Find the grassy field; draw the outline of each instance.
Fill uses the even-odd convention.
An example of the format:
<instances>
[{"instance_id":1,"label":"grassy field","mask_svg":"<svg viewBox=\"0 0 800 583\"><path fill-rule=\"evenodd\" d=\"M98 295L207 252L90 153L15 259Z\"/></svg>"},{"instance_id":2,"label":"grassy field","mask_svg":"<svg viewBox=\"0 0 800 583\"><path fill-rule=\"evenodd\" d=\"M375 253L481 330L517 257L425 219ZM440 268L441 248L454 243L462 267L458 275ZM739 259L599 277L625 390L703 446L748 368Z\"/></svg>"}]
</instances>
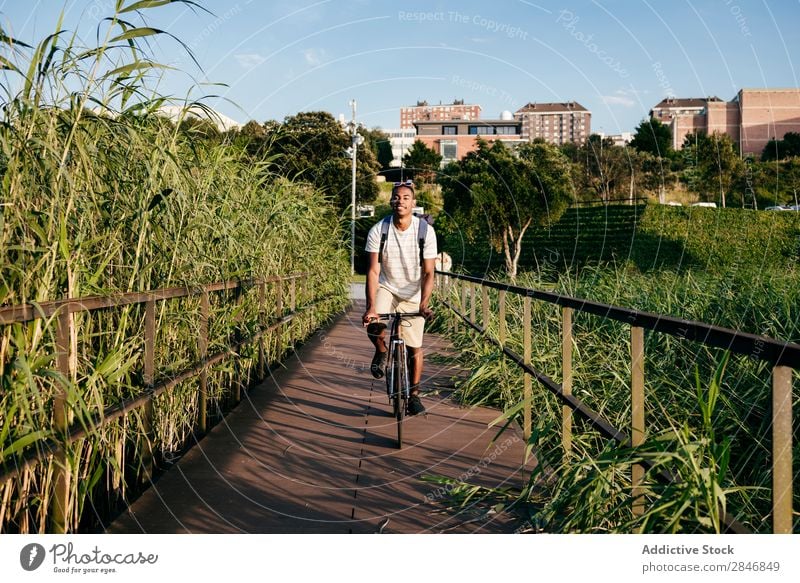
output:
<instances>
[{"instance_id":1,"label":"grassy field","mask_svg":"<svg viewBox=\"0 0 800 583\"><path fill-rule=\"evenodd\" d=\"M797 265L800 251L800 213L759 211L744 209L716 209L648 204L635 206L622 205L573 207L552 224L544 228L531 229L524 239L520 265L522 269L537 269L554 267L560 270L578 269L581 265L613 261L617 263L631 262L641 271L671 270L722 273L748 270L748 265L766 268L791 269ZM457 233L444 232L442 236L445 250L453 257L455 265L475 275L499 270L503 264L503 257L480 240L466 241Z\"/></svg>"}]
</instances>

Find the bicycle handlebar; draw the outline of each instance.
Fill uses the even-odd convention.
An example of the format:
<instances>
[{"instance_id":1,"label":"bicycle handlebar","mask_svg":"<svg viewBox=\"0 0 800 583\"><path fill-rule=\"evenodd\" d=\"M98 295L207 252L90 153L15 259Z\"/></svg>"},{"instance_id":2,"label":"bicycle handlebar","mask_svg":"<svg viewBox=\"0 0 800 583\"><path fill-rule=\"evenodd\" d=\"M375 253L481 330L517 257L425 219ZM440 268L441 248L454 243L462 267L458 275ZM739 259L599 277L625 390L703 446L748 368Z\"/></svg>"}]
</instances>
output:
<instances>
[{"instance_id":1,"label":"bicycle handlebar","mask_svg":"<svg viewBox=\"0 0 800 583\"><path fill-rule=\"evenodd\" d=\"M394 317L404 318L415 317L426 317L422 312L412 312L408 313L398 312L393 312L391 313L380 313L376 314L378 320L386 320L390 319Z\"/></svg>"}]
</instances>

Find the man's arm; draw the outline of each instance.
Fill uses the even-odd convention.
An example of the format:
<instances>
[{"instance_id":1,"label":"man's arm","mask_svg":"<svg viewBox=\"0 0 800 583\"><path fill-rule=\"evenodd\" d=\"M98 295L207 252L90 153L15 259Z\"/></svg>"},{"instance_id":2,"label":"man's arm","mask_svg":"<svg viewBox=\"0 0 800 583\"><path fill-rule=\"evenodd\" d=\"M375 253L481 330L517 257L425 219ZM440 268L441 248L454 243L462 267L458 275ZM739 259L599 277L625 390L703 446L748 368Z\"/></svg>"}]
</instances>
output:
<instances>
[{"instance_id":1,"label":"man's arm","mask_svg":"<svg viewBox=\"0 0 800 583\"><path fill-rule=\"evenodd\" d=\"M378 260L379 253L368 253L369 259L369 265L366 277L366 288L365 292L366 302L366 309L362 319L363 325L368 325L372 319L377 317L374 307L376 295L379 283L380 268L380 264Z\"/></svg>"},{"instance_id":2,"label":"man's arm","mask_svg":"<svg viewBox=\"0 0 800 583\"><path fill-rule=\"evenodd\" d=\"M435 275L435 258L431 259L424 259L423 263L421 291L420 311L427 318L433 314L429 307L429 304L434 285Z\"/></svg>"}]
</instances>

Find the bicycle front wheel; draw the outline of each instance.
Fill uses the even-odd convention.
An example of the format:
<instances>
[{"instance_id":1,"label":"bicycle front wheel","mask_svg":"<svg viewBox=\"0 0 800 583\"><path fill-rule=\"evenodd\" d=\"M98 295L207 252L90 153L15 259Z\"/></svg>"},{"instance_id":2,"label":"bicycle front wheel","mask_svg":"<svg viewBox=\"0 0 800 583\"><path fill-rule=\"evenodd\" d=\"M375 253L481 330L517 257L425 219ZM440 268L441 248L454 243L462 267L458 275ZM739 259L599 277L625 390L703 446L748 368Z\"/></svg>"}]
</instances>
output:
<instances>
[{"instance_id":1,"label":"bicycle front wheel","mask_svg":"<svg viewBox=\"0 0 800 583\"><path fill-rule=\"evenodd\" d=\"M397 427L398 450L403 447L403 421L405 414L407 390L406 391L407 375L407 365L405 344L398 341L395 348L394 361L395 368L393 394L394 392L393 406Z\"/></svg>"}]
</instances>

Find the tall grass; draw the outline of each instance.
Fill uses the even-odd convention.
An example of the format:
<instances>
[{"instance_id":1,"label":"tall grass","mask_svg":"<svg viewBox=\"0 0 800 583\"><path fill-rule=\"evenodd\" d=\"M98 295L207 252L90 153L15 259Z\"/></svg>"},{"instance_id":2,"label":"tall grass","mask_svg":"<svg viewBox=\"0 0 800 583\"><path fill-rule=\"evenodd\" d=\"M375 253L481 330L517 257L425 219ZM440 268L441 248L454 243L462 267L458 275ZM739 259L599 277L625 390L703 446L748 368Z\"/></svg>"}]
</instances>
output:
<instances>
[{"instance_id":1,"label":"tall grass","mask_svg":"<svg viewBox=\"0 0 800 583\"><path fill-rule=\"evenodd\" d=\"M293 325L294 339L302 339L320 319L341 308L346 297L347 258L335 233L340 232L329 202L312 188L269 176L263 163L230 146L200 139L155 114L167 100L155 90L153 74L163 68L145 50L150 37L167 35L143 22L144 14L170 2L117 2L113 13L98 28L99 46L83 46L76 35L59 28L38 44L24 44L0 31L2 111L0 130L0 305L12 305L174 286L189 286L229 279L247 279L305 271L313 273L313 295L335 297L312 317L299 318ZM110 405L142 392L143 308L135 306L74 316L70 370L66 377L55 370L55 322L39 320L5 327L0 338L0 446L3 467L13 464L14 456L57 436L53 430L53 397L66 391L71 424L91 426L91 418ZM71 480L69 529L92 530L138 488L144 453L149 447L139 410L69 447L67 459ZM0 532L41 532L45 530L55 461L29 468L0 486ZM192 298L159 304L156 360L157 382L197 360L199 301ZM191 442L197 411L197 383L188 382L154 400L155 447L165 459ZM254 332L258 308L255 290L243 294L235 311L212 297L209 351ZM218 366L208 380L212 414L225 408L229 386L252 378L255 351L250 349L236 362ZM288 346L285 335L282 345L271 339L267 357L278 359ZM266 305L276 305L275 289L270 289Z\"/></svg>"},{"instance_id":2,"label":"tall grass","mask_svg":"<svg viewBox=\"0 0 800 583\"><path fill-rule=\"evenodd\" d=\"M562 404L542 387L534 387L534 448L539 464L524 497L531 505L532 521L550 531L591 532L714 532L723 528L720 509L724 508L754 532L770 531L771 453L771 367L753 357L728 356L724 351L650 332L646 334L645 373L647 438L644 446L626 450L610 442L581 421L576 422L572 456L563 455L558 428ZM796 272L744 273L722 278L694 272L643 274L622 264L590 267L575 275L548 271L522 275L520 285L695 320L795 342L800 341L800 289ZM574 317L573 393L619 428L630 427L630 331L625 324L577 312ZM519 369L473 333L463 330L453 336L464 363L475 373L458 387L464 402L491 404L509 409L521 400L522 381ZM533 367L561 382L561 308L534 300L532 305ZM642 518L632 514L629 464L644 459L681 477L680 481L663 487L651 473L648 479L648 511ZM522 354L522 298L507 294L508 345L513 351ZM490 334L497 335L497 297L492 293ZM795 491L795 508L800 499ZM458 303L457 292L450 297Z\"/></svg>"}]
</instances>

